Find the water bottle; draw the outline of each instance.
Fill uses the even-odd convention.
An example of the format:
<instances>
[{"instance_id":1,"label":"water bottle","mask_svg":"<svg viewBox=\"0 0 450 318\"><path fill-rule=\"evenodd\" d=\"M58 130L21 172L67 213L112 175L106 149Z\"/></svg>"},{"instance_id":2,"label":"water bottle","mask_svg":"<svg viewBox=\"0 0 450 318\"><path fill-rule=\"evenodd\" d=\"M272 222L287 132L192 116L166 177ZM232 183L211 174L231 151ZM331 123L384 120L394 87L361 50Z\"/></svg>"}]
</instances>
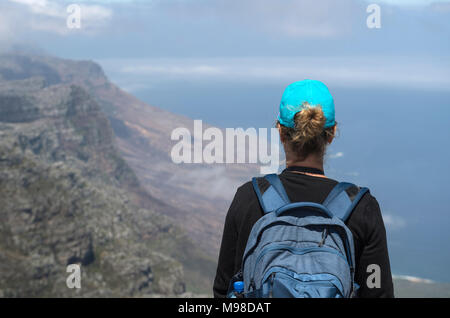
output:
<instances>
[{"instance_id":1,"label":"water bottle","mask_svg":"<svg viewBox=\"0 0 450 318\"><path fill-rule=\"evenodd\" d=\"M241 281L237 281L233 283L233 290L234 288L231 298L237 298L237 294L238 295L242 293L243 293L244 289L244 282Z\"/></svg>"}]
</instances>

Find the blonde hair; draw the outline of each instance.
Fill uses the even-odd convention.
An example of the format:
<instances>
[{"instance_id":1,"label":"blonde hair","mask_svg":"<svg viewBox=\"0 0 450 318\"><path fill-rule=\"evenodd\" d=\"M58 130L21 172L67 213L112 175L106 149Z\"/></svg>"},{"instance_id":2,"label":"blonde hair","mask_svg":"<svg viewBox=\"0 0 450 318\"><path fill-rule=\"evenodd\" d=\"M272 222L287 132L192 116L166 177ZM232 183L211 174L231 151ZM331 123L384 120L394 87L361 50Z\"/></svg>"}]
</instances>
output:
<instances>
[{"instance_id":1,"label":"blonde hair","mask_svg":"<svg viewBox=\"0 0 450 318\"><path fill-rule=\"evenodd\" d=\"M281 128L281 133L290 149L298 155L301 160L312 154L317 154L323 156L330 137L333 136L333 127L324 129L326 119L321 107L319 106L312 107L308 103L304 103L302 107L303 109L295 115L294 120L295 124L294 128L289 128L278 123Z\"/></svg>"}]
</instances>

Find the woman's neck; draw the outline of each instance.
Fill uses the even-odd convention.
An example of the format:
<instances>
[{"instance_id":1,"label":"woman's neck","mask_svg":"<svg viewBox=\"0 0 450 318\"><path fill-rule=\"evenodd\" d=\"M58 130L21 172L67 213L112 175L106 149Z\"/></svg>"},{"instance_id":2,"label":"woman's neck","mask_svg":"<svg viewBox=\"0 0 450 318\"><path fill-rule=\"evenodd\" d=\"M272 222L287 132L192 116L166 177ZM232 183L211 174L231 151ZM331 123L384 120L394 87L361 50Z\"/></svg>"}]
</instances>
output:
<instances>
[{"instance_id":1,"label":"woman's neck","mask_svg":"<svg viewBox=\"0 0 450 318\"><path fill-rule=\"evenodd\" d=\"M314 155L310 155L303 159L304 160L299 160L299 159L293 156L286 154L286 167L300 166L307 167L315 168L323 171L323 158L322 156Z\"/></svg>"}]
</instances>

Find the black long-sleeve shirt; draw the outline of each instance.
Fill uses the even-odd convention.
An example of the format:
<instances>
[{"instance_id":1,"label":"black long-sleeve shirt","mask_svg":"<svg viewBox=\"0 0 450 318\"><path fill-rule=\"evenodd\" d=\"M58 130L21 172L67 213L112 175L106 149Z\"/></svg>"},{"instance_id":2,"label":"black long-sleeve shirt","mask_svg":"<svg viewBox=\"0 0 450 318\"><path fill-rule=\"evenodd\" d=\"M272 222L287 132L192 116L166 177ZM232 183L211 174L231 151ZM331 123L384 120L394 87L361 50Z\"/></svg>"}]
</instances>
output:
<instances>
[{"instance_id":1,"label":"black long-sleeve shirt","mask_svg":"<svg viewBox=\"0 0 450 318\"><path fill-rule=\"evenodd\" d=\"M359 297L394 297L393 286L387 246L386 233L379 205L376 199L370 193L366 193L357 205L346 223L353 235L355 247L355 281L360 286ZM253 226L263 214L263 213L251 183L247 182L238 189L232 202L226 217L217 270L213 290L215 297L226 297L226 295L230 280L241 268L241 264L247 241ZM279 176L291 202L300 202L305 201L322 203L332 189L338 182L332 179L302 174L286 169ZM372 272L367 272L367 267L371 264L377 264L380 268L380 288L369 288L366 282ZM269 183L264 179L258 179L260 187L263 192L269 187Z\"/></svg>"}]
</instances>

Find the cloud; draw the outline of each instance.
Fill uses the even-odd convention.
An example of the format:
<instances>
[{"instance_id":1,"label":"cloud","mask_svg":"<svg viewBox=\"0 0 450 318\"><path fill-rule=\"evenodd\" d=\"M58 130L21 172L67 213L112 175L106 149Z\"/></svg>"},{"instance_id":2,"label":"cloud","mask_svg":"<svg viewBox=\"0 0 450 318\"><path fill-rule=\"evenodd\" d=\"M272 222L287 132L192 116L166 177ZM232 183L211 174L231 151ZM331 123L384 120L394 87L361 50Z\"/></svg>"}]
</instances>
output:
<instances>
[{"instance_id":1,"label":"cloud","mask_svg":"<svg viewBox=\"0 0 450 318\"><path fill-rule=\"evenodd\" d=\"M229 174L224 166L209 166L191 165L190 169L186 172L175 174L165 181L168 184L184 184L186 187L196 189L202 189L198 192L212 199L231 200L236 189L242 182L242 180L230 178Z\"/></svg>"},{"instance_id":2,"label":"cloud","mask_svg":"<svg viewBox=\"0 0 450 318\"><path fill-rule=\"evenodd\" d=\"M14 12L12 12L6 8L4 8L4 9L0 11L0 49L3 43L8 43L14 39L14 34L12 26L14 19Z\"/></svg>"},{"instance_id":3,"label":"cloud","mask_svg":"<svg viewBox=\"0 0 450 318\"><path fill-rule=\"evenodd\" d=\"M430 7L433 11L444 13L446 13L450 12L450 1L448 2L439 2L431 4Z\"/></svg>"},{"instance_id":4,"label":"cloud","mask_svg":"<svg viewBox=\"0 0 450 318\"><path fill-rule=\"evenodd\" d=\"M343 157L344 155L344 153L342 152L338 152L334 154L330 154L329 157L330 159L334 159Z\"/></svg>"},{"instance_id":5,"label":"cloud","mask_svg":"<svg viewBox=\"0 0 450 318\"><path fill-rule=\"evenodd\" d=\"M73 34L74 32L87 33L93 33L105 25L111 18L114 12L109 8L96 4L80 4L81 12L81 29L69 29L66 22L70 14L66 11L70 3L65 1L43 0L9 0L0 6L1 11L7 10L7 12L2 12L0 16L0 20L6 19L9 29L13 29L16 35L36 31L41 31L63 35ZM14 19L9 19L10 15L16 16Z\"/></svg>"},{"instance_id":6,"label":"cloud","mask_svg":"<svg viewBox=\"0 0 450 318\"><path fill-rule=\"evenodd\" d=\"M388 213L383 213L383 220L385 224L385 226L391 229L391 230L395 230L403 228L406 226L406 221L401 217Z\"/></svg>"},{"instance_id":7,"label":"cloud","mask_svg":"<svg viewBox=\"0 0 450 318\"><path fill-rule=\"evenodd\" d=\"M0 0L0 31L7 28L14 30L14 38L27 42L31 39L42 47L49 47L55 53L70 52L71 56L95 57L100 56L254 56L273 55L277 56L320 55L340 55L345 53L358 54L362 51L374 53L402 51L406 54L418 54L432 52L443 56L448 45L441 40L446 34L438 37L438 32L446 32L446 17L436 17L436 12L430 10L421 10L420 17L423 22L417 21L416 16L403 8L393 7L383 13L383 26L381 30L368 30L366 24L366 2L361 0L286 0L280 1L266 0L77 0ZM83 13L81 30L71 30L66 27L66 6L72 3L80 3ZM94 42L91 37L76 37L77 45L72 46L65 41L73 34L93 34L97 36ZM9 19L4 12L7 6L15 11L15 19ZM190 72L215 72L215 69L205 70L199 65ZM52 38L49 34L67 36Z\"/></svg>"},{"instance_id":8,"label":"cloud","mask_svg":"<svg viewBox=\"0 0 450 318\"><path fill-rule=\"evenodd\" d=\"M401 56L395 57L364 56L356 57L348 57L269 57L265 58L257 57L229 58L166 58L144 59L113 59L100 61L113 79L129 80L148 83L164 81L183 80L196 81L218 81L251 83L290 82L306 78L319 79L333 86L348 87L390 87L425 90L449 91L450 87L450 58L443 58L439 60L411 58Z\"/></svg>"},{"instance_id":9,"label":"cloud","mask_svg":"<svg viewBox=\"0 0 450 318\"><path fill-rule=\"evenodd\" d=\"M414 276L406 275L392 275L393 279L399 279L406 280L413 283L423 283L430 284L434 283L434 281L429 279L422 278Z\"/></svg>"},{"instance_id":10,"label":"cloud","mask_svg":"<svg viewBox=\"0 0 450 318\"><path fill-rule=\"evenodd\" d=\"M64 12L64 10L59 10L60 6L55 3L50 2L47 0L9 0L10 2L20 4L26 6L31 12L39 15L43 15L51 17L61 17Z\"/></svg>"},{"instance_id":11,"label":"cloud","mask_svg":"<svg viewBox=\"0 0 450 318\"><path fill-rule=\"evenodd\" d=\"M419 7L423 7L435 4L446 3L450 3L450 0L375 0L377 1L371 0L364 0L365 2L370 3L375 3L386 4L396 6Z\"/></svg>"},{"instance_id":12,"label":"cloud","mask_svg":"<svg viewBox=\"0 0 450 318\"><path fill-rule=\"evenodd\" d=\"M242 0L238 1L226 0L211 1L207 0L174 0L170 1L160 1L156 7L171 16L191 23L209 19L213 19L219 23L224 22L228 25L237 25L258 31L262 31L275 37L286 36L295 38L302 37L330 37L351 32L352 21L365 14L365 10L360 10L361 4L354 0L324 0L320 1L312 0L283 0L282 2L270 0Z\"/></svg>"}]
</instances>

